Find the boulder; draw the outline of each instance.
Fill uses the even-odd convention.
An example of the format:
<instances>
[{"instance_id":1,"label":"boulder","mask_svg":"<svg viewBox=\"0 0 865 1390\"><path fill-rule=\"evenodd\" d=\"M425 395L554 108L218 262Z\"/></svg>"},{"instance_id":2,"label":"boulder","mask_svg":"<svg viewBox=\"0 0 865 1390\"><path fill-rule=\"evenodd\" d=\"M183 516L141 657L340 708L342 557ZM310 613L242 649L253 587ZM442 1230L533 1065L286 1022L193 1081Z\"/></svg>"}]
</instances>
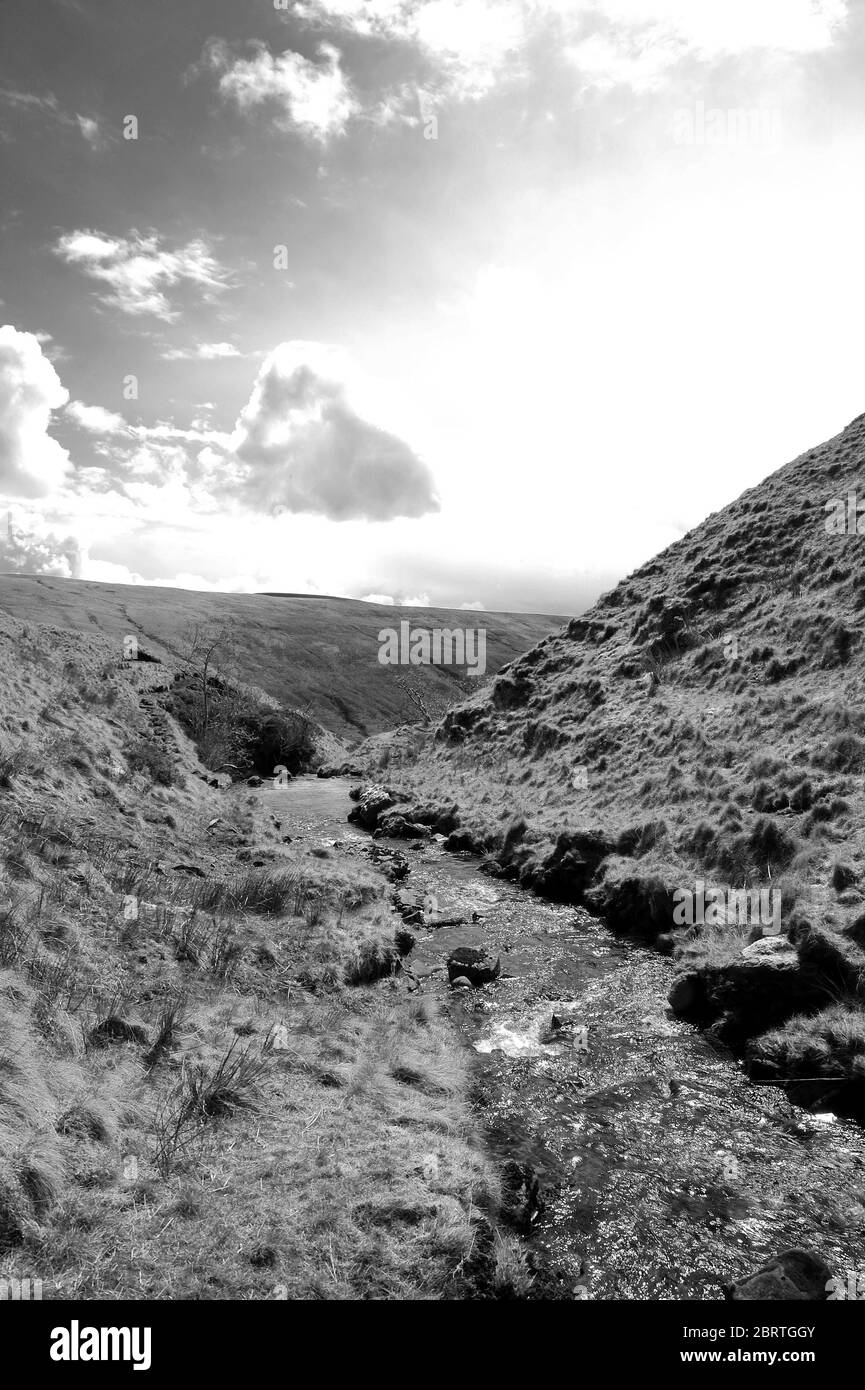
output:
<instances>
[{"instance_id":1,"label":"boulder","mask_svg":"<svg viewBox=\"0 0 865 1390\"><path fill-rule=\"evenodd\" d=\"M148 1045L148 1036L144 1027L113 1016L109 1016L90 1030L89 1037L90 1043L95 1046L102 1046L113 1043L133 1042L137 1044Z\"/></svg>"},{"instance_id":2,"label":"boulder","mask_svg":"<svg viewBox=\"0 0 865 1390\"><path fill-rule=\"evenodd\" d=\"M704 992L699 976L694 972L688 972L677 977L674 981L668 995L668 1001L674 1013L678 1015L686 1015L695 1011L704 999Z\"/></svg>"},{"instance_id":3,"label":"boulder","mask_svg":"<svg viewBox=\"0 0 865 1390\"><path fill-rule=\"evenodd\" d=\"M790 1249L768 1260L757 1270L725 1289L726 1298L738 1301L825 1301L828 1297L828 1286L831 1280L831 1271L821 1257L807 1250Z\"/></svg>"},{"instance_id":4,"label":"boulder","mask_svg":"<svg viewBox=\"0 0 865 1390\"><path fill-rule=\"evenodd\" d=\"M778 958L789 960L791 955L796 956L795 950L785 935L766 937L759 937L742 949L741 954L745 959Z\"/></svg>"},{"instance_id":5,"label":"boulder","mask_svg":"<svg viewBox=\"0 0 865 1390\"><path fill-rule=\"evenodd\" d=\"M482 839L472 831L466 830L458 830L450 833L444 842L444 848L450 852L466 852L482 856L485 852L485 845Z\"/></svg>"},{"instance_id":6,"label":"boulder","mask_svg":"<svg viewBox=\"0 0 865 1390\"><path fill-rule=\"evenodd\" d=\"M403 815L397 812L388 812L383 815L379 822L378 831L385 836L393 838L418 839L429 836L430 832L428 826L410 821Z\"/></svg>"},{"instance_id":7,"label":"boulder","mask_svg":"<svg viewBox=\"0 0 865 1390\"><path fill-rule=\"evenodd\" d=\"M357 803L348 816L348 821L370 831L376 829L382 816L395 804L395 799L387 789L380 785L375 784L363 788Z\"/></svg>"},{"instance_id":8,"label":"boulder","mask_svg":"<svg viewBox=\"0 0 865 1390\"><path fill-rule=\"evenodd\" d=\"M416 944L416 936L404 926L396 930L395 937L395 943L400 956L406 956L411 952Z\"/></svg>"},{"instance_id":9,"label":"boulder","mask_svg":"<svg viewBox=\"0 0 865 1390\"><path fill-rule=\"evenodd\" d=\"M495 980L501 972L501 962L500 957L493 962L492 957L485 948L459 947L452 952L447 962L447 970L449 979L452 984L458 979L466 978L473 987L478 988Z\"/></svg>"}]
</instances>

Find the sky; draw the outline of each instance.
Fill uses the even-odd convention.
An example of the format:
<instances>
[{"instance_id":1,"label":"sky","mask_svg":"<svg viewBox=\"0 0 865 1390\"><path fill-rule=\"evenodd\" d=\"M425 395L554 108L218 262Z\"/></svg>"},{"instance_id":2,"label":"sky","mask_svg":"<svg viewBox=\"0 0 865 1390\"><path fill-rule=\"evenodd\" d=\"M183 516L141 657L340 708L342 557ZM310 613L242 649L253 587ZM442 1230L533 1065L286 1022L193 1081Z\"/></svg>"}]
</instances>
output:
<instances>
[{"instance_id":1,"label":"sky","mask_svg":"<svg viewBox=\"0 0 865 1390\"><path fill-rule=\"evenodd\" d=\"M146 0L3 0L0 32L0 570L234 592L287 591L459 608L571 614L737 495L865 411L865 20L861 0Z\"/></svg>"}]
</instances>

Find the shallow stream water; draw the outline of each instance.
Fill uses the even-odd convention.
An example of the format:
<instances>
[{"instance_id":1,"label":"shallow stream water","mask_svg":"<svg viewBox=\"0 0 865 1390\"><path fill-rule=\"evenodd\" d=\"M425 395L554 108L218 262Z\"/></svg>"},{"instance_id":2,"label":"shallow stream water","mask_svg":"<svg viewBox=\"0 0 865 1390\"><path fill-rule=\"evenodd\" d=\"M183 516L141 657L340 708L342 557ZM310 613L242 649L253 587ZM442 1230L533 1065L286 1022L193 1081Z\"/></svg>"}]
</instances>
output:
<instances>
[{"instance_id":1,"label":"shallow stream water","mask_svg":"<svg viewBox=\"0 0 865 1390\"><path fill-rule=\"evenodd\" d=\"M441 918L480 916L477 924L413 929L419 940L406 962L424 992L440 997L477 1057L477 1096L489 1144L499 1158L527 1168L538 1195L527 1210L534 1256L576 1297L593 1299L718 1300L726 1286L789 1246L813 1249L844 1281L854 1271L865 1286L865 1133L852 1122L795 1107L778 1088L749 1083L734 1056L673 1016L666 1003L673 963L639 944L618 938L583 910L549 904L513 885L481 875L476 860L427 842L393 842L412 865L400 888L408 895L434 894ZM356 853L370 837L346 823L349 782L300 777L279 797L282 826L296 839ZM502 976L479 992L450 991L444 966L456 945L486 946L502 959ZM551 1030L554 1012L565 1026Z\"/></svg>"}]
</instances>

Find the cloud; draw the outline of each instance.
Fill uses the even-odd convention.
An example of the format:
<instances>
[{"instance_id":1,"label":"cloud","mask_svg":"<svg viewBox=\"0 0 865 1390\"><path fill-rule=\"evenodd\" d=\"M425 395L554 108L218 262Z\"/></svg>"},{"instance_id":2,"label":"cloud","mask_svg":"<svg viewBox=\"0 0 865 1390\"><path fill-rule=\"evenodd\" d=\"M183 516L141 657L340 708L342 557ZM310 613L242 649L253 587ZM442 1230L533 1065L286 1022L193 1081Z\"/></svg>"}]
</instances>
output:
<instances>
[{"instance_id":1,"label":"cloud","mask_svg":"<svg viewBox=\"0 0 865 1390\"><path fill-rule=\"evenodd\" d=\"M543 38L569 63L602 87L625 84L643 92L657 85L661 74L689 55L707 62L756 48L800 55L829 48L849 13L848 0L712 0L366 0L364 0L302 0L293 9L298 18L334 31L412 44L435 68L444 94L458 100L480 98L504 80L527 77L526 60L534 41Z\"/></svg>"},{"instance_id":2,"label":"cloud","mask_svg":"<svg viewBox=\"0 0 865 1390\"><path fill-rule=\"evenodd\" d=\"M40 342L34 334L19 331L9 324L0 327L0 492L21 497L43 496L62 483L69 464L69 454L48 433L51 411L64 406L70 397L51 362L44 356Z\"/></svg>"},{"instance_id":3,"label":"cloud","mask_svg":"<svg viewBox=\"0 0 865 1390\"><path fill-rule=\"evenodd\" d=\"M62 539L47 531L41 535L31 531L25 531L10 518L4 517L0 526L0 571L25 574L39 574L65 578L76 578L80 576L82 555L81 548L76 540L70 536Z\"/></svg>"},{"instance_id":4,"label":"cloud","mask_svg":"<svg viewBox=\"0 0 865 1390\"><path fill-rule=\"evenodd\" d=\"M580 16L591 9L617 24L633 28L656 29L679 35L690 48L706 56L737 53L750 48L762 48L804 53L829 48L839 26L845 22L848 14L848 0L726 0L722 6L714 0L599 0L595 5L583 0L546 0L549 5L564 15Z\"/></svg>"},{"instance_id":5,"label":"cloud","mask_svg":"<svg viewBox=\"0 0 865 1390\"><path fill-rule=\"evenodd\" d=\"M0 90L0 102L22 115L43 115L58 125L70 128L77 128L84 139L94 149L101 149L110 143L103 133L98 122L95 118L76 113L71 113L64 110L53 93L43 95L5 88Z\"/></svg>"},{"instance_id":6,"label":"cloud","mask_svg":"<svg viewBox=\"0 0 865 1390\"><path fill-rule=\"evenodd\" d=\"M56 98L52 93L42 96L38 94L23 92L13 89L0 89L0 100L14 109L26 111L40 111L56 115L60 109Z\"/></svg>"},{"instance_id":7,"label":"cloud","mask_svg":"<svg viewBox=\"0 0 865 1390\"><path fill-rule=\"evenodd\" d=\"M317 26L325 25L367 37L387 38L401 44L412 43L426 59L433 61L451 96L458 99L475 98L487 93L501 76L525 72L524 52L533 16L545 7L528 5L521 0L308 0L295 6L297 16Z\"/></svg>"},{"instance_id":8,"label":"cloud","mask_svg":"<svg viewBox=\"0 0 865 1390\"><path fill-rule=\"evenodd\" d=\"M94 118L85 116L77 113L75 118L82 136L92 149L97 150L105 148L110 142L104 134L98 121Z\"/></svg>"},{"instance_id":9,"label":"cloud","mask_svg":"<svg viewBox=\"0 0 865 1390\"><path fill-rule=\"evenodd\" d=\"M224 100L233 103L245 115L264 108L272 112L277 129L294 130L321 143L343 133L349 120L361 109L341 69L339 52L332 46L324 43L318 50L319 62L314 62L289 49L275 56L258 40L251 44L252 57L236 57L223 39L213 39L207 44L198 67L219 73L218 90Z\"/></svg>"},{"instance_id":10,"label":"cloud","mask_svg":"<svg viewBox=\"0 0 865 1390\"><path fill-rule=\"evenodd\" d=\"M165 360L213 360L229 358L238 358L244 355L232 344L225 342L199 344L191 348L174 348L163 351L160 356Z\"/></svg>"},{"instance_id":11,"label":"cloud","mask_svg":"<svg viewBox=\"0 0 865 1390\"><path fill-rule=\"evenodd\" d=\"M89 432L97 434L114 434L124 432L129 428L123 416L99 406L89 406L74 399L66 407L66 413L82 428Z\"/></svg>"},{"instance_id":12,"label":"cloud","mask_svg":"<svg viewBox=\"0 0 865 1390\"><path fill-rule=\"evenodd\" d=\"M431 472L404 441L360 417L348 402L344 384L321 371L326 351L316 344L293 342L281 344L263 363L249 401L239 417L231 442L235 465L234 489L246 504L264 512L280 504L290 511L322 514L334 520L363 519L382 521L400 517L418 517L438 509Z\"/></svg>"},{"instance_id":13,"label":"cloud","mask_svg":"<svg viewBox=\"0 0 865 1390\"><path fill-rule=\"evenodd\" d=\"M169 322L179 318L179 310L174 308L163 290L184 283L197 285L208 299L227 287L227 274L213 256L203 238L196 239L173 251L164 249L157 234L142 235L134 228L127 238L109 236L96 231L78 230L61 236L53 249L68 264L77 266L88 276L109 286L111 292L102 296L102 302L131 315L153 314Z\"/></svg>"},{"instance_id":14,"label":"cloud","mask_svg":"<svg viewBox=\"0 0 865 1390\"><path fill-rule=\"evenodd\" d=\"M395 602L393 596L385 594L367 593L362 596L361 601L382 605L393 606Z\"/></svg>"}]
</instances>

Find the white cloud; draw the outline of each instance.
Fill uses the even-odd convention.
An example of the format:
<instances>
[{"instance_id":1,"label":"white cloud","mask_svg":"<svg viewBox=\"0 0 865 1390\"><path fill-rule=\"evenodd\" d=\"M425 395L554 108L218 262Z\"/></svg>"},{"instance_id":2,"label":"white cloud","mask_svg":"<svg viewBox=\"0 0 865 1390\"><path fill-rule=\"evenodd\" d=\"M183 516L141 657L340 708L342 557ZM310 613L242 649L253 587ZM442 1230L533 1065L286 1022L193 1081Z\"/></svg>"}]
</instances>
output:
<instances>
[{"instance_id":1,"label":"white cloud","mask_svg":"<svg viewBox=\"0 0 865 1390\"><path fill-rule=\"evenodd\" d=\"M26 110L36 110L56 114L59 110L59 105L55 96L51 93L43 96L33 93L22 92L15 89L0 89L0 100L15 109Z\"/></svg>"},{"instance_id":2,"label":"white cloud","mask_svg":"<svg viewBox=\"0 0 865 1390\"><path fill-rule=\"evenodd\" d=\"M71 536L61 538L32 518L23 524L11 513L0 525L0 571L25 574L40 574L63 578L79 578L81 569L81 549L76 539Z\"/></svg>"},{"instance_id":3,"label":"white cloud","mask_svg":"<svg viewBox=\"0 0 865 1390\"><path fill-rule=\"evenodd\" d=\"M418 517L438 509L432 474L405 441L362 418L350 405L344 383L334 377L326 349L316 343L292 342L281 344L263 363L249 401L239 417L231 442L233 458L230 464L232 489L244 503L264 512L281 503L289 511L321 514L338 521L357 518L382 521L400 517Z\"/></svg>"},{"instance_id":4,"label":"white cloud","mask_svg":"<svg viewBox=\"0 0 865 1390\"><path fill-rule=\"evenodd\" d=\"M708 60L756 48L791 53L808 53L828 48L850 11L846 0L682 0L305 0L294 8L297 15L317 25L328 24L334 30L411 42L436 64L448 94L459 99L480 97L503 79L524 74L524 55L532 39L543 33L551 34L564 57L602 86L622 82L644 91L656 83L662 71L687 53Z\"/></svg>"},{"instance_id":5,"label":"white cloud","mask_svg":"<svg viewBox=\"0 0 865 1390\"><path fill-rule=\"evenodd\" d=\"M592 85L603 88L626 85L636 92L649 91L658 88L672 64L685 56L688 50L682 40L670 35L657 35L650 41L632 32L625 31L612 38L605 35L595 34L577 44L565 46L562 51L564 58Z\"/></svg>"},{"instance_id":6,"label":"white cloud","mask_svg":"<svg viewBox=\"0 0 865 1390\"><path fill-rule=\"evenodd\" d=\"M541 9L521 0L308 0L295 6L298 15L317 25L324 23L362 35L379 36L414 44L437 63L450 95L460 98L473 98L486 93L503 73L523 71L522 51L529 35L533 16Z\"/></svg>"},{"instance_id":7,"label":"white cloud","mask_svg":"<svg viewBox=\"0 0 865 1390\"><path fill-rule=\"evenodd\" d=\"M86 142L94 149L101 149L106 142L102 134L99 123L96 119L79 114L77 114L76 119L81 133Z\"/></svg>"},{"instance_id":8,"label":"white cloud","mask_svg":"<svg viewBox=\"0 0 865 1390\"><path fill-rule=\"evenodd\" d=\"M88 276L109 286L110 293L102 296L102 302L131 315L153 314L167 321L173 321L179 317L179 310L173 307L163 290L184 283L197 285L208 299L227 287L227 275L202 239L196 239L173 251L164 249L157 234L143 235L133 229L128 237L114 237L93 231L80 230L62 235L53 249L68 264L77 266Z\"/></svg>"},{"instance_id":9,"label":"white cloud","mask_svg":"<svg viewBox=\"0 0 865 1390\"><path fill-rule=\"evenodd\" d=\"M225 342L199 344L191 348L174 348L163 351L161 355L164 360L213 360L229 358L238 358L244 355L232 344Z\"/></svg>"},{"instance_id":10,"label":"white cloud","mask_svg":"<svg viewBox=\"0 0 865 1390\"><path fill-rule=\"evenodd\" d=\"M51 412L65 405L69 397L50 361L44 355L36 335L19 331L8 324L0 328L0 492L22 497L43 496L63 481L69 462L68 452L48 434Z\"/></svg>"},{"instance_id":11,"label":"white cloud","mask_svg":"<svg viewBox=\"0 0 865 1390\"><path fill-rule=\"evenodd\" d=\"M252 57L236 57L225 40L214 39L207 45L200 65L219 73L218 88L221 96L247 115L262 108L273 111L276 127L285 130L296 129L302 134L322 142L343 133L349 120L360 111L360 106L341 69L339 52L332 46L324 43L319 50L319 62L314 62L289 49L274 57L261 41L252 43Z\"/></svg>"},{"instance_id":12,"label":"white cloud","mask_svg":"<svg viewBox=\"0 0 865 1390\"><path fill-rule=\"evenodd\" d=\"M131 584L142 584L148 582L138 573L121 564L91 558L89 554L85 552L81 559L79 578L93 582Z\"/></svg>"},{"instance_id":13,"label":"white cloud","mask_svg":"<svg viewBox=\"0 0 865 1390\"><path fill-rule=\"evenodd\" d=\"M69 128L77 127L84 140L94 149L99 149L108 143L101 130L99 123L95 118L76 113L72 114L64 110L53 93L42 95L7 88L0 90L0 102L10 107L15 111L32 115L38 113L48 117L56 124Z\"/></svg>"},{"instance_id":14,"label":"white cloud","mask_svg":"<svg viewBox=\"0 0 865 1390\"><path fill-rule=\"evenodd\" d=\"M382 605L391 606L395 603L393 596L385 594L368 593L362 596L361 601Z\"/></svg>"},{"instance_id":15,"label":"white cloud","mask_svg":"<svg viewBox=\"0 0 865 1390\"><path fill-rule=\"evenodd\" d=\"M90 406L74 399L66 407L66 413L82 428L94 434L115 434L128 430L127 423L122 415L99 406Z\"/></svg>"},{"instance_id":16,"label":"white cloud","mask_svg":"<svg viewBox=\"0 0 865 1390\"><path fill-rule=\"evenodd\" d=\"M565 16L581 17L594 11L623 26L652 27L679 35L694 49L707 55L739 52L754 47L795 52L809 52L829 47L838 26L845 21L848 11L848 0L725 0L721 5L715 0L596 0L547 0L549 7Z\"/></svg>"}]
</instances>

